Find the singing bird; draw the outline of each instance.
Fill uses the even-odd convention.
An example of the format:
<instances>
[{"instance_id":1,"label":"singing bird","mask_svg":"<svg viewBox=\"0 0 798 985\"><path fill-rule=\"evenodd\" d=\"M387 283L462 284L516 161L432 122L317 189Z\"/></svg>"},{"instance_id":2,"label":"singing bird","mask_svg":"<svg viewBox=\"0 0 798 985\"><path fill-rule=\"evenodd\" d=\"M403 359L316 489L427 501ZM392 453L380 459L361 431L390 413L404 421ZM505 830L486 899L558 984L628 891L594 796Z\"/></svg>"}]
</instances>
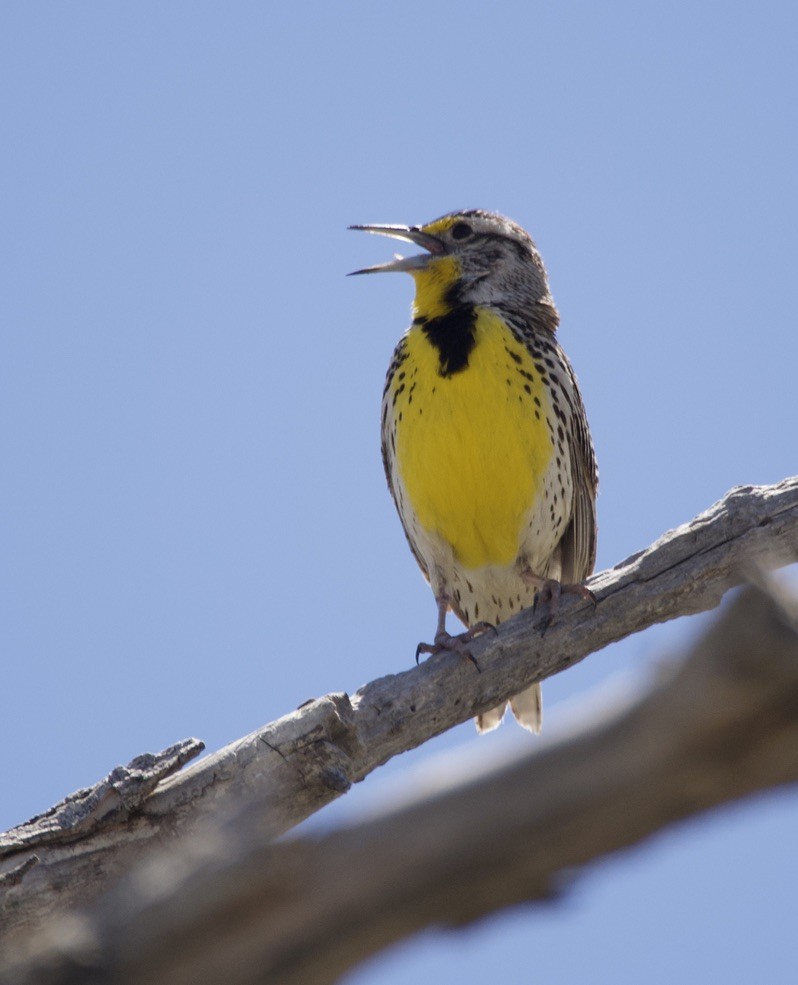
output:
<instances>
[{"instance_id":1,"label":"singing bird","mask_svg":"<svg viewBox=\"0 0 798 985\"><path fill-rule=\"evenodd\" d=\"M545 598L551 621L556 615L561 590L593 598L582 584L595 567L597 467L585 410L573 370L555 335L559 321L540 254L528 232L506 217L479 209L451 213L421 226L359 225L351 228L411 242L426 252L353 272L362 273L405 271L416 280L411 325L396 347L389 365L382 403L382 454L387 480L413 554L431 586L437 605L437 626L433 644L419 644L419 651L465 650L472 636ZM542 717L540 685L534 684L509 700L519 724L538 733ZM504 704L477 717L477 731L486 732L501 724ZM467 626L467 632L451 637L444 626L449 609Z\"/></svg>"}]
</instances>

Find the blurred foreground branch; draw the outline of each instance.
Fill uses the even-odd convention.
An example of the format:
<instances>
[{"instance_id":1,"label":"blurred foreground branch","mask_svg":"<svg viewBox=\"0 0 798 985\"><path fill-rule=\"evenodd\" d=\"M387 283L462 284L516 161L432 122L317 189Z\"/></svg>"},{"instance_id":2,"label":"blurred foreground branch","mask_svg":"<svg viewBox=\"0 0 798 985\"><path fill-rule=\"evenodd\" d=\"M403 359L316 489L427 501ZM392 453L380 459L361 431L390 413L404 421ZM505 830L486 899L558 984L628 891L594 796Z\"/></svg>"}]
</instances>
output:
<instances>
[{"instance_id":1,"label":"blurred foreground branch","mask_svg":"<svg viewBox=\"0 0 798 985\"><path fill-rule=\"evenodd\" d=\"M798 635L795 614L764 591L751 588L735 601L683 662L674 662L648 694L634 705L532 752L480 779L462 782L435 796L329 834L274 843L259 821L265 804L261 799L233 821L191 839L178 855L153 861L128 878L94 911L57 920L0 978L0 985L64 984L81 980L158 985L253 985L264 982L297 985L329 984L363 958L430 924L456 926L523 900L545 900L558 892L588 862L637 842L677 820L756 791L798 780Z\"/></svg>"},{"instance_id":2,"label":"blurred foreground branch","mask_svg":"<svg viewBox=\"0 0 798 985\"><path fill-rule=\"evenodd\" d=\"M455 655L441 654L418 668L370 682L351 697L338 693L317 699L175 775L167 776L202 748L192 739L156 757L142 758L42 816L0 837L0 926L6 934L35 927L51 912L88 904L159 847L183 838L256 798L259 837L273 838L328 803L385 761L507 698L533 681L546 678L616 640L661 621L714 607L729 588L743 581L746 566L774 567L798 560L798 476L769 487L738 487L704 514L664 536L645 551L590 579L598 607L565 601L559 623L541 637L530 611L521 614L472 645L482 673ZM290 848L269 863L293 868L292 859L310 848ZM468 895L459 888L455 893L462 907ZM523 782L546 785L545 776ZM414 904L421 912L427 906L420 898ZM672 809L674 818L689 811ZM530 895L526 881L522 896Z\"/></svg>"}]
</instances>

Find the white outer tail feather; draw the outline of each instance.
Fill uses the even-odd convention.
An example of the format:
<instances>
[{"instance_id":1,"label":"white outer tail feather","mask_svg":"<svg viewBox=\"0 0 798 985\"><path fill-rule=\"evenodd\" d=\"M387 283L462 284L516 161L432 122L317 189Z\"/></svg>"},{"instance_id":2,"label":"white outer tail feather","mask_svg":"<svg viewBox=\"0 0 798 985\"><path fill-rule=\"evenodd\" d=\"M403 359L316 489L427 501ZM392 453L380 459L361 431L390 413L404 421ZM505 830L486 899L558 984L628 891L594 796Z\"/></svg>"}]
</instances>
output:
<instances>
[{"instance_id":1,"label":"white outer tail feather","mask_svg":"<svg viewBox=\"0 0 798 985\"><path fill-rule=\"evenodd\" d=\"M483 734L494 730L502 723L506 709L506 702L480 715L475 718L475 722L478 733Z\"/></svg>"},{"instance_id":2,"label":"white outer tail feather","mask_svg":"<svg viewBox=\"0 0 798 985\"><path fill-rule=\"evenodd\" d=\"M514 716L520 725L531 732L539 735L542 725L542 697L540 684L536 683L518 694L511 698L509 703ZM477 731L482 734L492 731L500 725L504 717L507 704L504 703L480 715L475 719Z\"/></svg>"},{"instance_id":3,"label":"white outer tail feather","mask_svg":"<svg viewBox=\"0 0 798 985\"><path fill-rule=\"evenodd\" d=\"M514 716L520 725L531 732L539 735L542 725L542 696L540 683L536 683L510 699L510 706Z\"/></svg>"}]
</instances>

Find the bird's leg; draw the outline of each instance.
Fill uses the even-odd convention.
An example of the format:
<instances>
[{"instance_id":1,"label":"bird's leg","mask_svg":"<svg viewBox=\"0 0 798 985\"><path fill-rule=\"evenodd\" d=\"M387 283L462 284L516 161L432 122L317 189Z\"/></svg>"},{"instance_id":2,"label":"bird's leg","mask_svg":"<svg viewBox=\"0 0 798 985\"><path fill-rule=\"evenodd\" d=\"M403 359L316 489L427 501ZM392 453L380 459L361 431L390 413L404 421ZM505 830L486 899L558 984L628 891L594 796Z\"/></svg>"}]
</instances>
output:
<instances>
[{"instance_id":1,"label":"bird's leg","mask_svg":"<svg viewBox=\"0 0 798 985\"><path fill-rule=\"evenodd\" d=\"M445 627L447 613L449 608L449 601L447 597L436 598L437 610L437 622L435 638L435 644L440 644L449 637Z\"/></svg>"},{"instance_id":2,"label":"bird's leg","mask_svg":"<svg viewBox=\"0 0 798 985\"><path fill-rule=\"evenodd\" d=\"M446 615L449 609L450 601L448 597L444 595L436 598L438 616L434 644L420 642L416 650L416 662L418 664L421 653L433 655L446 650L458 653L470 660L479 672L479 667L475 659L468 649L466 644L478 635L489 630L496 632L496 628L492 624L485 622L476 623L463 633L454 636L448 633L445 627Z\"/></svg>"},{"instance_id":3,"label":"bird's leg","mask_svg":"<svg viewBox=\"0 0 798 985\"><path fill-rule=\"evenodd\" d=\"M529 568L521 569L521 574L524 580L536 587L537 591L532 609L535 614L540 604L547 605L549 611L537 624L541 630L541 634L545 634L546 630L556 622L559 614L560 600L562 594L576 594L596 607L597 601L593 592L584 585L579 583L561 583L558 579L545 578L535 575Z\"/></svg>"}]
</instances>

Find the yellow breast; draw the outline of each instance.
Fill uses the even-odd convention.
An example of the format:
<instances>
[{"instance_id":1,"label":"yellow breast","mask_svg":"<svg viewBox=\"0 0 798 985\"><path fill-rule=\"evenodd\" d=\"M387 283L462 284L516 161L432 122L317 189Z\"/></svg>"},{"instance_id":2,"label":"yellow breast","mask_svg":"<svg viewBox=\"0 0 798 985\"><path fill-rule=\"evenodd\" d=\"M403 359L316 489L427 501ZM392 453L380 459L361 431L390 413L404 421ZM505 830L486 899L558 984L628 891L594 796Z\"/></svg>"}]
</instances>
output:
<instances>
[{"instance_id":1,"label":"yellow breast","mask_svg":"<svg viewBox=\"0 0 798 985\"><path fill-rule=\"evenodd\" d=\"M516 340L499 316L490 309L476 308L474 342L465 368L444 377L440 373L439 353L420 326L413 325L405 340L406 357L392 380L387 395L394 418L396 463L405 494L422 528L450 543L457 561L468 569L488 564L511 565L517 556L525 518L533 505L551 461L554 448L546 418L551 416L547 391L525 346Z\"/></svg>"}]
</instances>

